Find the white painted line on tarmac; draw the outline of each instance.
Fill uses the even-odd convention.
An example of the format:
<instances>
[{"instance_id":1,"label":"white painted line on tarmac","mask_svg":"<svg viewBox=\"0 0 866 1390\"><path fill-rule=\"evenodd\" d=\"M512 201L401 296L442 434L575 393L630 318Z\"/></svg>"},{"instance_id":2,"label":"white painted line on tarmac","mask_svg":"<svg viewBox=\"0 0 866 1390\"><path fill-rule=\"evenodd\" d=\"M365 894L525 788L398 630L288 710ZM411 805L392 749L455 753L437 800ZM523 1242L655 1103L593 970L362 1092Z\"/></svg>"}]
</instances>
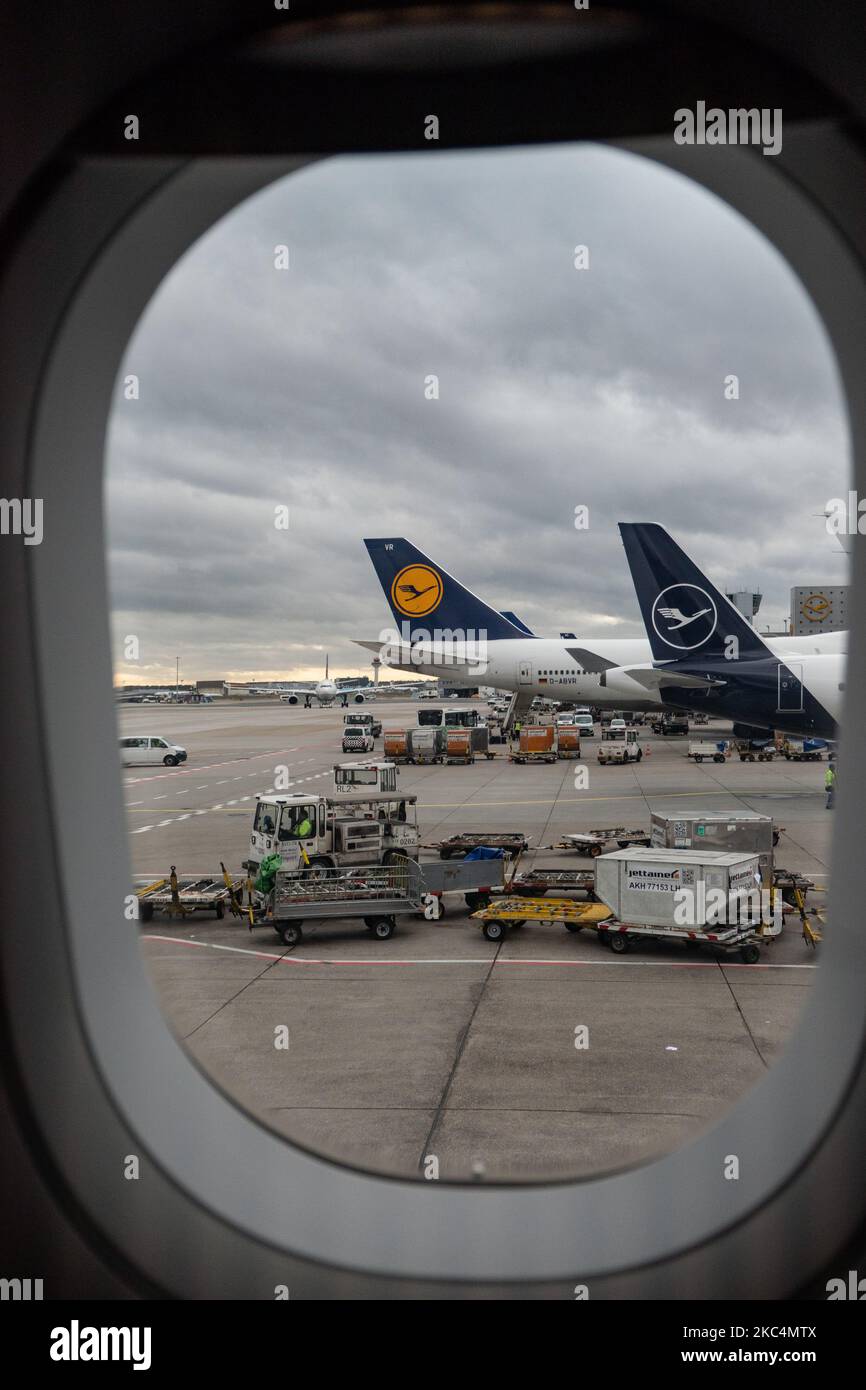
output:
<instances>
[{"instance_id":1,"label":"white painted line on tarmac","mask_svg":"<svg viewBox=\"0 0 866 1390\"><path fill-rule=\"evenodd\" d=\"M749 965L722 960L678 962L653 960L623 960L616 958L593 960L564 960L560 958L529 958L525 959L484 957L478 958L382 958L334 959L278 955L248 948L235 947L218 943L146 933L141 936L142 940L156 941L189 947L203 948L247 955L301 965L370 966L412 966L509 965L587 967L601 966L606 967L641 966L677 969L702 969L733 968L755 971L763 969L814 970L816 965L777 964L763 963Z\"/></svg>"}]
</instances>

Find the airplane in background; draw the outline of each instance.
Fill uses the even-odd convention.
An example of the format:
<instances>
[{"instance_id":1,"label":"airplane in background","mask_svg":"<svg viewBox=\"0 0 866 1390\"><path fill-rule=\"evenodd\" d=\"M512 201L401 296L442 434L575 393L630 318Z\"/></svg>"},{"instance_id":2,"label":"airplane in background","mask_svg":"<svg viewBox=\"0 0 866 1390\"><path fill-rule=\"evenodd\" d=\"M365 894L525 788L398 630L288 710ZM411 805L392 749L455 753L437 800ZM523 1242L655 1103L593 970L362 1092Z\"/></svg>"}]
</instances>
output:
<instances>
[{"instance_id":1,"label":"airplane in background","mask_svg":"<svg viewBox=\"0 0 866 1390\"><path fill-rule=\"evenodd\" d=\"M662 679L654 668L652 648L647 638L545 638L533 636L514 614L492 608L404 537L371 539L364 541L397 625L396 641L358 641L359 645L381 656L383 663L396 669L443 678L478 679L491 686L531 698L537 694L553 700L632 710L665 708L673 703L672 672L667 672L665 698L661 693ZM841 653L847 648L847 633L837 632L818 637L760 639L776 654ZM677 689L705 689L705 682L684 670L677 673Z\"/></svg>"},{"instance_id":2,"label":"airplane in background","mask_svg":"<svg viewBox=\"0 0 866 1390\"><path fill-rule=\"evenodd\" d=\"M363 703L370 693L370 686L357 687L338 686L334 680L329 678L329 659L327 655L324 679L316 684L312 689L292 689L281 693L281 701L293 705L303 702L305 708L310 708L312 699L316 699L321 707L327 707L338 701L343 707L347 707L350 698L355 703Z\"/></svg>"},{"instance_id":3,"label":"airplane in background","mask_svg":"<svg viewBox=\"0 0 866 1390\"><path fill-rule=\"evenodd\" d=\"M648 684L666 704L731 719L738 726L777 730L790 734L835 738L844 690L846 633L827 634L823 652L810 651L810 640L792 637L770 640L761 637L734 605L720 593L660 525L649 523L621 523L619 527L651 650L651 662L607 673L614 682L622 675Z\"/></svg>"},{"instance_id":4,"label":"airplane in background","mask_svg":"<svg viewBox=\"0 0 866 1390\"><path fill-rule=\"evenodd\" d=\"M623 673L614 686L604 681L606 670L650 661L649 647L644 639L607 639L580 642L569 635L553 638L536 637L512 612L493 609L405 538L368 539L364 541L398 628L395 641L359 641L359 645L380 655L385 666L446 679L474 680L531 698L539 694L555 701L578 701L593 705L642 710L662 704L657 695Z\"/></svg>"}]
</instances>

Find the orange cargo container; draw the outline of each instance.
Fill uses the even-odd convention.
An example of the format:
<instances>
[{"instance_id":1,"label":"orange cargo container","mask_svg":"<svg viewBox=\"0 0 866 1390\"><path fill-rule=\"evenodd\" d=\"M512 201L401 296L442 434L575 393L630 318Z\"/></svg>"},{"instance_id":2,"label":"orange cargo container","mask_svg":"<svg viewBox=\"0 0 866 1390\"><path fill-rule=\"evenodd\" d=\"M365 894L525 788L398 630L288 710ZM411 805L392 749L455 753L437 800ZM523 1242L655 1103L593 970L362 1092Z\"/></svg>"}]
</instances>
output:
<instances>
[{"instance_id":1,"label":"orange cargo container","mask_svg":"<svg viewBox=\"0 0 866 1390\"><path fill-rule=\"evenodd\" d=\"M527 725L520 730L519 750L511 755L513 760L518 762L535 761L556 761L557 756L556 745L556 729L551 725Z\"/></svg>"},{"instance_id":2,"label":"orange cargo container","mask_svg":"<svg viewBox=\"0 0 866 1390\"><path fill-rule=\"evenodd\" d=\"M557 730L558 754L560 758L580 757L580 731L577 725L560 725Z\"/></svg>"},{"instance_id":3,"label":"orange cargo container","mask_svg":"<svg viewBox=\"0 0 866 1390\"><path fill-rule=\"evenodd\" d=\"M468 763L474 761L471 731L467 728L455 728L447 730L446 758L448 762L464 761Z\"/></svg>"},{"instance_id":4,"label":"orange cargo container","mask_svg":"<svg viewBox=\"0 0 866 1390\"><path fill-rule=\"evenodd\" d=\"M407 760L409 755L409 744L408 731L404 729L383 729L383 758L390 760Z\"/></svg>"}]
</instances>

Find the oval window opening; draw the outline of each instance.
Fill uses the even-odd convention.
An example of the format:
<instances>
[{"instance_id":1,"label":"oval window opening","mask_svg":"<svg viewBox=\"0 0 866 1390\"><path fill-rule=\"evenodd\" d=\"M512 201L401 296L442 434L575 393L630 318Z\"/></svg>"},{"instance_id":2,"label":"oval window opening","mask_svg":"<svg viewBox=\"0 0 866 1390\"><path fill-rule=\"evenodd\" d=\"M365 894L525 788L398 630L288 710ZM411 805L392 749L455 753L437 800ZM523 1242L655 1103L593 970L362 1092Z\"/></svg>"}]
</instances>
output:
<instances>
[{"instance_id":1,"label":"oval window opening","mask_svg":"<svg viewBox=\"0 0 866 1390\"><path fill-rule=\"evenodd\" d=\"M119 748L144 952L167 1021L203 1069L244 1107L299 1145L353 1166L421 1180L538 1181L590 1176L641 1164L690 1142L759 1081L792 1037L816 967L829 871L848 598L849 442L835 361L814 307L786 262L742 216L686 178L625 152L577 144L518 151L331 159L270 186L218 223L171 271L135 329L118 379L109 433L107 495Z\"/></svg>"}]
</instances>

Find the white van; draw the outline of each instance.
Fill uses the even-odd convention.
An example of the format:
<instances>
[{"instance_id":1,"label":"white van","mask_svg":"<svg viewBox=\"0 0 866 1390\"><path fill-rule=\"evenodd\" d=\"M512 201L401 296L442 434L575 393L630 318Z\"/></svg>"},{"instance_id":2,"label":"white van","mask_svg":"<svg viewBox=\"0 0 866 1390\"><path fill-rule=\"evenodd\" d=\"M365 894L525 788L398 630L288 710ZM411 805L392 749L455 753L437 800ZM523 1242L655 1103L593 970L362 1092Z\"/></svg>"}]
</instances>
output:
<instances>
[{"instance_id":1,"label":"white van","mask_svg":"<svg viewBox=\"0 0 866 1390\"><path fill-rule=\"evenodd\" d=\"M138 736L122 738L119 742L122 765L127 766L135 765L162 764L172 767L187 760L187 752L183 747L171 744L160 736Z\"/></svg>"}]
</instances>

